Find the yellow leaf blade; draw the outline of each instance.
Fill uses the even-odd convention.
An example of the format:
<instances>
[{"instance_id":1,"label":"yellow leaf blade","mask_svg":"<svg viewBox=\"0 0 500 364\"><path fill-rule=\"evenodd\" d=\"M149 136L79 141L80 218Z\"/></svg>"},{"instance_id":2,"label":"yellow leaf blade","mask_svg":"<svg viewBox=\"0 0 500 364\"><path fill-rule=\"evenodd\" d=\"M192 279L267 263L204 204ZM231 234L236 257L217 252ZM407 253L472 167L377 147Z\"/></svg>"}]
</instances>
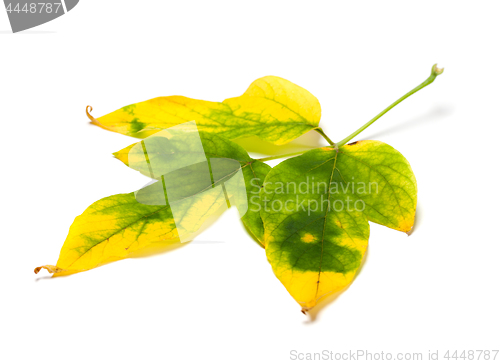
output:
<instances>
[{"instance_id":1,"label":"yellow leaf blade","mask_svg":"<svg viewBox=\"0 0 500 364\"><path fill-rule=\"evenodd\" d=\"M134 193L111 196L100 200L90 206L79 216L75 220L71 227L65 242L61 250L57 264L57 268L61 270L78 272L94 268L111 260L122 259L130 254L147 246L152 242L161 241L172 243L178 241L174 222L168 206L150 206L141 204L136 201Z\"/></svg>"},{"instance_id":2,"label":"yellow leaf blade","mask_svg":"<svg viewBox=\"0 0 500 364\"><path fill-rule=\"evenodd\" d=\"M286 80L273 76L267 76L254 81L242 96L227 99L222 102L215 102L193 99L181 96L160 97L127 106L96 119L87 112L93 123L105 129L127 135L142 138L147 137L161 130L189 121L195 121L200 131L216 133L220 136L231 140L255 135L266 141L279 145L287 143L308 131L317 127L321 116L321 108L317 99L306 90Z\"/></svg>"}]
</instances>

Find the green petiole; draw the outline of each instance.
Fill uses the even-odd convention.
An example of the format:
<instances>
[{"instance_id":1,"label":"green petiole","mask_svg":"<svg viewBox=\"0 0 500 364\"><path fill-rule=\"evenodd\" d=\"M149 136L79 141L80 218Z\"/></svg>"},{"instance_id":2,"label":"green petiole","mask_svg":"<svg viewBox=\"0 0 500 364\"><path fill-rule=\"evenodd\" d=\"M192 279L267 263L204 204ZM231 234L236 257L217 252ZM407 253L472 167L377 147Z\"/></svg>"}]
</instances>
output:
<instances>
[{"instance_id":1,"label":"green petiole","mask_svg":"<svg viewBox=\"0 0 500 364\"><path fill-rule=\"evenodd\" d=\"M382 116L394 107L407 98L432 83L438 75L442 74L445 68L438 68L436 63L432 68L430 76L421 84L413 89L390 105L360 128L336 144L337 147L340 147L344 145L360 133L367 128Z\"/></svg>"},{"instance_id":2,"label":"green petiole","mask_svg":"<svg viewBox=\"0 0 500 364\"><path fill-rule=\"evenodd\" d=\"M445 68L438 68L436 63L432 68L430 76L422 83L401 97L378 114L372 119L365 124L360 128L339 142L335 143L324 133L321 127L314 128L314 130L324 137L326 141L337 149L344 145L367 128L386 113L407 98L432 83L438 75L442 74ZM258 159L260 161L265 161L284 158L298 155L307 152L307 150L304 151Z\"/></svg>"}]
</instances>

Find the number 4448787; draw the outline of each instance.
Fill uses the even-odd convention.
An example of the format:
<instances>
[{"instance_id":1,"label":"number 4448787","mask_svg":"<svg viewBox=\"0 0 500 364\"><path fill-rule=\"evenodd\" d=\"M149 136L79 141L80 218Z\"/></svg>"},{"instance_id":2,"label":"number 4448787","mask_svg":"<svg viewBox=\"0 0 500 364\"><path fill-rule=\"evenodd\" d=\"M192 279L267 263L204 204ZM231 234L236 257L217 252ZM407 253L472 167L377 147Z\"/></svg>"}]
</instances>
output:
<instances>
[{"instance_id":1,"label":"number 4448787","mask_svg":"<svg viewBox=\"0 0 500 364\"><path fill-rule=\"evenodd\" d=\"M451 359L458 360L460 359L465 360L496 360L499 350L463 350L461 353L457 350L453 351L448 350L443 357L448 360L453 360Z\"/></svg>"},{"instance_id":2,"label":"number 4448787","mask_svg":"<svg viewBox=\"0 0 500 364\"><path fill-rule=\"evenodd\" d=\"M17 13L44 13L42 12L49 13L58 13L60 9L63 11L61 7L61 2L57 3L37 3L26 3L22 6L18 3L14 6L11 2L7 5L6 9L8 13L16 12Z\"/></svg>"}]
</instances>

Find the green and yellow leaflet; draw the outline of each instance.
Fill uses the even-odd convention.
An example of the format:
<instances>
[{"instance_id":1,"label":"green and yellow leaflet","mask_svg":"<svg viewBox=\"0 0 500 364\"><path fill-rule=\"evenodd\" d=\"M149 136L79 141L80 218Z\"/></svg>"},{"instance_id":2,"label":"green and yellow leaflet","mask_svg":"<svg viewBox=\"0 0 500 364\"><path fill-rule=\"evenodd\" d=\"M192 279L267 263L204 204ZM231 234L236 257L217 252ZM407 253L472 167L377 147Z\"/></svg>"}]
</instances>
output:
<instances>
[{"instance_id":1,"label":"green and yellow leaflet","mask_svg":"<svg viewBox=\"0 0 500 364\"><path fill-rule=\"evenodd\" d=\"M416 181L408 161L398 152L387 144L375 141L362 141L341 147L338 151L333 147L319 148L285 161L273 168L266 178L261 194L262 206L261 215L265 230L266 253L276 275L305 312L315 306L318 301L329 294L340 291L349 285L360 265L368 244L369 232L368 220L408 233L413 226L417 197Z\"/></svg>"},{"instance_id":2,"label":"green and yellow leaflet","mask_svg":"<svg viewBox=\"0 0 500 364\"><path fill-rule=\"evenodd\" d=\"M231 140L251 136L257 136L263 140L279 145L287 143L310 130L317 128L321 117L321 108L319 102L311 93L287 80L272 75L255 80L243 95L227 99L222 102L215 102L193 99L181 96L160 97L127 106L99 118L95 119L88 114L93 123L105 129L131 136L143 138L176 125L194 120L197 124L199 130L216 133L220 136Z\"/></svg>"}]
</instances>

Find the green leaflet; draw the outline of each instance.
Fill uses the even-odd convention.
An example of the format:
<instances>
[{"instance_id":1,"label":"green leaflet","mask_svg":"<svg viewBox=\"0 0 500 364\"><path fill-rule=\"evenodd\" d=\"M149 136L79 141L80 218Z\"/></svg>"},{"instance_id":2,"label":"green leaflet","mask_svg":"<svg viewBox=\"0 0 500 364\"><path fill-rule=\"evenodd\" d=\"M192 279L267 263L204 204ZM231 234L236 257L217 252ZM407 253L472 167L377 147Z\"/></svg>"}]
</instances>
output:
<instances>
[{"instance_id":1,"label":"green leaflet","mask_svg":"<svg viewBox=\"0 0 500 364\"><path fill-rule=\"evenodd\" d=\"M267 176L261 193L262 205L261 215L265 230L266 253L276 275L305 312L315 306L318 301L329 294L340 291L349 285L360 265L368 244L369 230L369 220L407 233L413 225L416 206L417 189L415 178L408 162L401 154L387 144L375 141L362 141L341 147L338 152L333 147L319 148L280 163Z\"/></svg>"},{"instance_id":2,"label":"green leaflet","mask_svg":"<svg viewBox=\"0 0 500 364\"><path fill-rule=\"evenodd\" d=\"M199 136L203 146L204 154L211 164L212 170L214 163L226 158L237 161L243 174L245 183L246 197L248 201L248 209L242 218L243 223L254 235L260 243L262 243L264 230L260 214L260 197L259 193L265 177L271 168L267 164L251 158L245 150L235 143L211 133L200 131ZM175 161L181 163L185 160L193 160L192 154L199 153L182 134L167 146L163 142L163 138L149 137L148 152L149 162L160 170L175 167L175 163L163 157L167 154L175 154L181 157ZM187 181L182 175L183 171L192 168L188 167L175 172L172 178L167 178L166 183L176 184L178 193L186 193L195 194L206 189L212 183L203 179L204 168L195 167L201 178L192 179L193 173L190 173ZM150 177L148 168L130 161L142 156L142 149L137 147L141 143L135 143L115 153L114 156L128 166L137 170ZM155 138L160 141L155 144Z\"/></svg>"},{"instance_id":3,"label":"green leaflet","mask_svg":"<svg viewBox=\"0 0 500 364\"><path fill-rule=\"evenodd\" d=\"M365 202L364 215L371 221L408 234L413 227L417 200L417 183L410 165L404 156L392 147L382 142L366 140L352 143L341 148L337 166L338 170L342 170L344 181L351 182L350 187L345 193L353 199L359 199ZM362 189L364 183L366 190Z\"/></svg>"},{"instance_id":4,"label":"green leaflet","mask_svg":"<svg viewBox=\"0 0 500 364\"><path fill-rule=\"evenodd\" d=\"M242 96L227 99L222 102L213 102L193 99L181 96L160 97L142 102L126 106L111 113L95 119L87 113L93 123L105 129L131 136L144 138L164 129L194 120L200 130L215 133L230 140L251 136L257 136L266 141L279 145L287 143L310 130L317 128L321 115L321 108L319 102L311 93L287 80L273 76L267 76L254 81Z\"/></svg>"}]
</instances>

